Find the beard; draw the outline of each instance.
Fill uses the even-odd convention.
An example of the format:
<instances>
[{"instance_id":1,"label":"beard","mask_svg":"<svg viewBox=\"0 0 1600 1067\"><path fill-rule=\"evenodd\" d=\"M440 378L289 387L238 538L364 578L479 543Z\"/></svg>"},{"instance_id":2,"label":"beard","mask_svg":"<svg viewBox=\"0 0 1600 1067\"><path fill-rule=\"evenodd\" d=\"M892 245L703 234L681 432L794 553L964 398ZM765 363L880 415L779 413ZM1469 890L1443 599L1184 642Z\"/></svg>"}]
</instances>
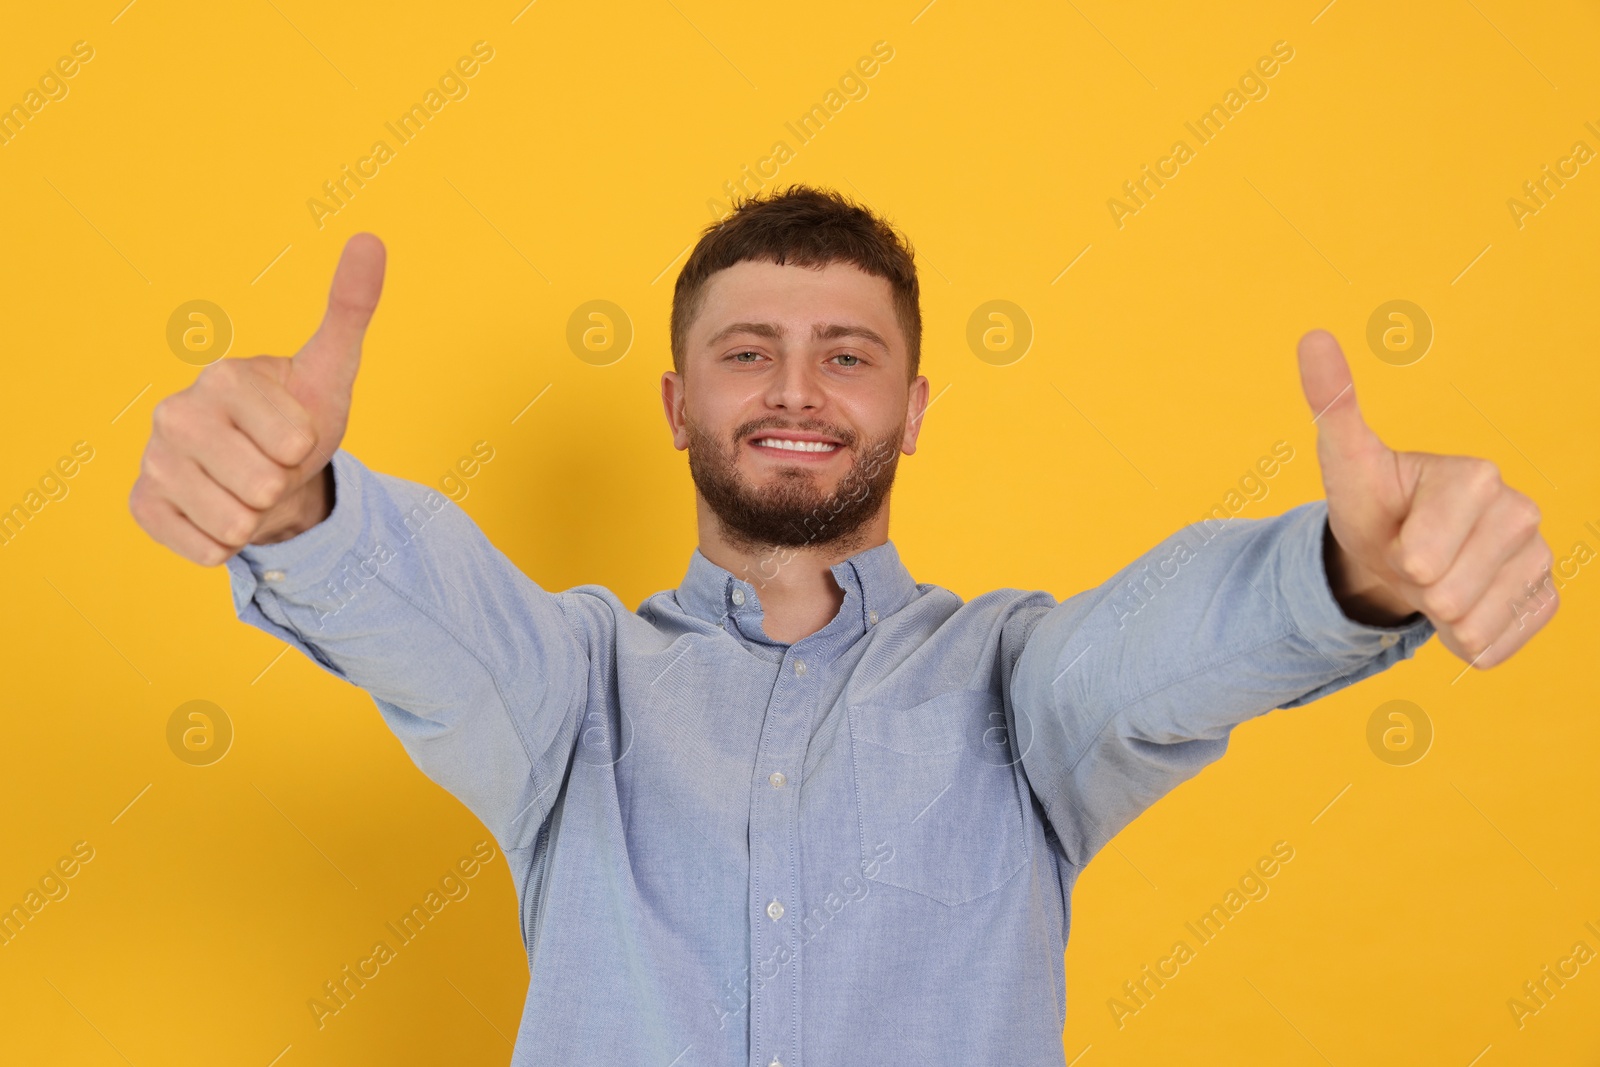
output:
<instances>
[{"instance_id":1,"label":"beard","mask_svg":"<svg viewBox=\"0 0 1600 1067\"><path fill-rule=\"evenodd\" d=\"M728 443L719 440L685 416L690 471L696 487L720 522L725 538L738 549L751 552L772 548L823 548L855 554L865 537L862 529L886 504L895 476L904 425L882 438L862 442L857 434L822 425L800 425L785 428L829 434L841 441L840 450L852 453L851 464L832 492L819 486L820 474L799 464L776 469L769 484L758 488L747 483L738 468L739 451L750 434L759 430L779 428L759 420L737 427Z\"/></svg>"}]
</instances>

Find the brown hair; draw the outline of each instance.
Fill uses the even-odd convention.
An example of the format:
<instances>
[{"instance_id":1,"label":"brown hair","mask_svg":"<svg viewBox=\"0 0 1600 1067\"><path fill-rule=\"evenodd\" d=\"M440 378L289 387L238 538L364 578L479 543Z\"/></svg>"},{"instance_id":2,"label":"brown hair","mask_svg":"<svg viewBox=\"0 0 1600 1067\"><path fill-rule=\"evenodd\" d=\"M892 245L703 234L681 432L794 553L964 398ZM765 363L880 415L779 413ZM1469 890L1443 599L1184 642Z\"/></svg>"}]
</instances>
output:
<instances>
[{"instance_id":1,"label":"brown hair","mask_svg":"<svg viewBox=\"0 0 1600 1067\"><path fill-rule=\"evenodd\" d=\"M921 321L919 283L910 243L883 219L835 191L796 183L772 195L743 198L726 218L707 226L675 282L670 328L674 369L682 374L689 327L702 308L710 276L741 261L757 259L817 269L833 262L849 262L866 273L886 279L890 284L896 316L906 342L910 380L916 378L920 362Z\"/></svg>"}]
</instances>

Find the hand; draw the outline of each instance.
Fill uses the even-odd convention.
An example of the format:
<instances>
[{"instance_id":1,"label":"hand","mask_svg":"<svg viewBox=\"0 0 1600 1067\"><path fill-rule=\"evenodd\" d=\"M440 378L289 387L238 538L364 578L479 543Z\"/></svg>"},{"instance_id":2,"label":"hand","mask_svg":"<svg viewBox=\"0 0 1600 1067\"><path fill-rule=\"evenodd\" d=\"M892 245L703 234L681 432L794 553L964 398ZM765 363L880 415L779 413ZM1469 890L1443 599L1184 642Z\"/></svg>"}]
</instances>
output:
<instances>
[{"instance_id":1,"label":"hand","mask_svg":"<svg viewBox=\"0 0 1600 1067\"><path fill-rule=\"evenodd\" d=\"M1334 337L1319 329L1300 339L1298 354L1303 390L1318 425L1317 451L1328 503L1328 524L1336 544L1327 553L1330 582L1348 616L1387 625L1419 610L1433 623L1443 644L1455 655L1483 670L1507 660L1553 617L1559 601L1549 574L1554 554L1539 531L1540 510L1530 498L1502 483L1497 465L1483 458L1390 450L1364 421L1356 401L1350 369Z\"/></svg>"},{"instance_id":2,"label":"hand","mask_svg":"<svg viewBox=\"0 0 1600 1067\"><path fill-rule=\"evenodd\" d=\"M332 509L331 458L345 434L364 333L380 297L386 259L384 245L372 234L356 234L346 243L332 282L326 311L318 330L294 356L224 359L205 367L189 387L158 402L152 413L152 430L129 501L130 512L151 537L186 558L207 566L221 565L246 544L286 540L324 520Z\"/></svg>"}]
</instances>

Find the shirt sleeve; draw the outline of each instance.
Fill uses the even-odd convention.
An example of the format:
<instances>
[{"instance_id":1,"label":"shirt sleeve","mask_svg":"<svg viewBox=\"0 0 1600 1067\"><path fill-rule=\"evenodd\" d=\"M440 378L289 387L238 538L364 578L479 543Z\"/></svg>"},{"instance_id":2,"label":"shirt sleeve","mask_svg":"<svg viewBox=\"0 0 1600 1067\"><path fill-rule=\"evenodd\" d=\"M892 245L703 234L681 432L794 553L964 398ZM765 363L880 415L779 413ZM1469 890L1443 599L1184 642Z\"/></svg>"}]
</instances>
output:
<instances>
[{"instance_id":1,"label":"shirt sleeve","mask_svg":"<svg viewBox=\"0 0 1600 1067\"><path fill-rule=\"evenodd\" d=\"M474 812L506 850L529 847L553 805L585 704L588 673L587 644L569 621L560 597L539 587L492 545L468 515L442 494L423 485L372 471L343 449L334 454L335 505L326 520L283 543L247 546L227 562L237 617L291 644L332 674L366 690L417 766Z\"/></svg>"},{"instance_id":2,"label":"shirt sleeve","mask_svg":"<svg viewBox=\"0 0 1600 1067\"><path fill-rule=\"evenodd\" d=\"M1183 528L1095 588L1078 594L1035 617L1011 678L1011 705L1024 771L1069 860L1081 866L1147 807L1224 754L1232 727L1274 708L1296 708L1410 658L1436 630L1423 614L1395 626L1370 626L1348 619L1332 593L1322 558L1327 529L1327 501L1317 499L1270 518L1207 520Z\"/></svg>"}]
</instances>

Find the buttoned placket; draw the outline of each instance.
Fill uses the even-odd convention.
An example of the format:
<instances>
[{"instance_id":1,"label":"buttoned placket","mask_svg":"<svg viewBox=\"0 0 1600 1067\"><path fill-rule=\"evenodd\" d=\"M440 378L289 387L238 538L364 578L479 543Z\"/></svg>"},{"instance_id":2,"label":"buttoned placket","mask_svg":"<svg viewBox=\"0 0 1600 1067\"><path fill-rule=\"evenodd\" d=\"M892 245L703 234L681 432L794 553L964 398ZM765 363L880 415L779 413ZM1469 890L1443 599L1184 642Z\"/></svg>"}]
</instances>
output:
<instances>
[{"instance_id":1,"label":"buttoned placket","mask_svg":"<svg viewBox=\"0 0 1600 1067\"><path fill-rule=\"evenodd\" d=\"M751 951L749 989L750 1067L797 1067L802 1053L797 1044L802 960L798 957L797 919L801 916L799 856L799 783L826 664L860 631L860 622L877 623L878 611L861 612L862 591L851 581L840 616L820 631L784 648L758 745L749 816L750 870L749 913ZM762 633L759 594L748 584L732 578L726 595L733 627L753 641Z\"/></svg>"},{"instance_id":2,"label":"buttoned placket","mask_svg":"<svg viewBox=\"0 0 1600 1067\"><path fill-rule=\"evenodd\" d=\"M799 1063L798 1049L794 1048L800 977L793 932L799 888L797 775L807 749L815 683L809 640L785 647L762 726L749 809L750 874L749 911L751 953L749 986L750 1062L753 1067ZM727 591L735 626L752 639L762 632L759 594L736 579Z\"/></svg>"},{"instance_id":3,"label":"buttoned placket","mask_svg":"<svg viewBox=\"0 0 1600 1067\"><path fill-rule=\"evenodd\" d=\"M772 639L765 633L763 609L757 587L719 568L721 581L704 608L720 615L721 627L752 655L772 665L776 675L763 718L751 783L748 829L750 867L747 900L747 926L750 946L745 987L750 1067L800 1067L803 1050L799 1043L802 964L799 958L799 921L804 918L805 903L801 898L799 788L818 702L835 659L881 621L879 593L867 586L868 575L852 561L834 566L834 575L846 597L837 615L825 627L790 645ZM694 565L708 575L714 567L697 554Z\"/></svg>"}]
</instances>

